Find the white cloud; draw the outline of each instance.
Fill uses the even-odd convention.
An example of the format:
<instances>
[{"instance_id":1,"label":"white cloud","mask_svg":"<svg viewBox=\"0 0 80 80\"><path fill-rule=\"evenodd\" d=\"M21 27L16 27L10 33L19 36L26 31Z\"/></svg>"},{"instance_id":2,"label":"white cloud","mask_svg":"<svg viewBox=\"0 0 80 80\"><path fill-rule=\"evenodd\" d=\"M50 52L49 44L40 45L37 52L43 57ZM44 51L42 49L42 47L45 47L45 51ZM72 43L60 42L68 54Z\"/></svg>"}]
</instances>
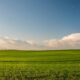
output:
<instances>
[{"instance_id":1,"label":"white cloud","mask_svg":"<svg viewBox=\"0 0 80 80\"><path fill-rule=\"evenodd\" d=\"M26 41L13 39L8 38L4 37L3 39L1 36L0 41L0 49L11 49L24 50L37 49L38 49L37 44L30 41ZM35 46L35 44L36 44L36 45Z\"/></svg>"},{"instance_id":2,"label":"white cloud","mask_svg":"<svg viewBox=\"0 0 80 80\"><path fill-rule=\"evenodd\" d=\"M71 34L67 36L62 37L64 38L58 39L54 39L43 41L45 42L45 46L49 49L80 49L80 33L73 33L75 34Z\"/></svg>"},{"instance_id":3,"label":"white cloud","mask_svg":"<svg viewBox=\"0 0 80 80\"><path fill-rule=\"evenodd\" d=\"M24 40L26 41L15 39L10 38L8 37L0 37L0 49L10 49L25 50L37 50L52 49L80 49L80 33L73 33L75 34L71 34L67 36L64 36L64 37L60 39L56 39L46 40L40 44L39 42L39 45L36 41L30 40L26 40L28 41Z\"/></svg>"},{"instance_id":4,"label":"white cloud","mask_svg":"<svg viewBox=\"0 0 80 80\"><path fill-rule=\"evenodd\" d=\"M80 33L76 33L74 34L73 34L63 37L62 40L67 40L78 41L79 40L80 42Z\"/></svg>"}]
</instances>

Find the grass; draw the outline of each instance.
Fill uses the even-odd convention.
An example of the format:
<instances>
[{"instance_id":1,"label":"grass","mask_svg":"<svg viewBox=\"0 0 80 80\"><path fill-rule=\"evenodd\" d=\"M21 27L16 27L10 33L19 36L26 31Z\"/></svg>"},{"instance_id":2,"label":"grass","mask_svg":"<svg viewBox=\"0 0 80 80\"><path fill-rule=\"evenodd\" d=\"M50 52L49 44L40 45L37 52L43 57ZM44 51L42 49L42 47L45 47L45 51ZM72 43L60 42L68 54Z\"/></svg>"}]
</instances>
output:
<instances>
[{"instance_id":1,"label":"grass","mask_svg":"<svg viewBox=\"0 0 80 80\"><path fill-rule=\"evenodd\" d=\"M1 50L0 53L0 80L80 80L80 50L56 50L52 51L54 50L44 51L25 51L9 50Z\"/></svg>"}]
</instances>

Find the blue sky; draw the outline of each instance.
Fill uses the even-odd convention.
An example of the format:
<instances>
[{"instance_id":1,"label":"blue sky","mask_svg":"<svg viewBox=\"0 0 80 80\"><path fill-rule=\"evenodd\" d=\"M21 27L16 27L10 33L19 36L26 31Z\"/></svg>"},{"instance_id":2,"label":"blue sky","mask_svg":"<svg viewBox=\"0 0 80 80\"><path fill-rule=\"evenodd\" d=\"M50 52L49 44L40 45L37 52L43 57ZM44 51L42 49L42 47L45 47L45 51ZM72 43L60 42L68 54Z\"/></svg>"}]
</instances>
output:
<instances>
[{"instance_id":1,"label":"blue sky","mask_svg":"<svg viewBox=\"0 0 80 80\"><path fill-rule=\"evenodd\" d=\"M33 40L40 41L48 39L56 38L60 38L66 35L68 35L74 33L79 33L80 31L80 0L0 0L0 36L10 36L8 37L16 38L24 40Z\"/></svg>"}]
</instances>

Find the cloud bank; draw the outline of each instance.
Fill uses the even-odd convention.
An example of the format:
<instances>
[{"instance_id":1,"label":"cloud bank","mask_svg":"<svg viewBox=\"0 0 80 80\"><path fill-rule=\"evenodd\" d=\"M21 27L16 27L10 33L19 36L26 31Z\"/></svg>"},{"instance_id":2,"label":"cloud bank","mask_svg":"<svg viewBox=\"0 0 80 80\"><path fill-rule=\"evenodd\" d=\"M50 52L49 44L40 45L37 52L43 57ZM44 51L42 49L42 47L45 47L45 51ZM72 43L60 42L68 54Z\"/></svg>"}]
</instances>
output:
<instances>
[{"instance_id":1,"label":"cloud bank","mask_svg":"<svg viewBox=\"0 0 80 80\"><path fill-rule=\"evenodd\" d=\"M50 49L80 49L80 33L73 33L75 34L71 34L67 36L62 37L64 38L58 39L54 39L43 41L45 42L45 46L46 46Z\"/></svg>"},{"instance_id":2,"label":"cloud bank","mask_svg":"<svg viewBox=\"0 0 80 80\"><path fill-rule=\"evenodd\" d=\"M41 45L40 43L37 43L32 41L24 40L26 41L21 40L13 39L6 37L0 37L0 49L6 49L4 50L8 49L12 49L13 51L13 49L18 50L49 50L53 49L51 50L60 49L80 49L80 33L76 33L72 34L65 36L60 39L53 39L42 41Z\"/></svg>"}]
</instances>

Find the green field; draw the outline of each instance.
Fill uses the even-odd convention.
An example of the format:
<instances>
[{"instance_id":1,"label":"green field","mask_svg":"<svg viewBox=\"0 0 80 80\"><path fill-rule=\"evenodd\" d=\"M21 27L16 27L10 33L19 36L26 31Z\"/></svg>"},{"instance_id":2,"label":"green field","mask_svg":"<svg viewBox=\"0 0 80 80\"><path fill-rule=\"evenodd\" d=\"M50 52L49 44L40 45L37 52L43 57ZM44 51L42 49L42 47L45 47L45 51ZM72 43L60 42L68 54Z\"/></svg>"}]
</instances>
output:
<instances>
[{"instance_id":1,"label":"green field","mask_svg":"<svg viewBox=\"0 0 80 80\"><path fill-rule=\"evenodd\" d=\"M9 50L1 50L0 53L0 80L80 80L80 50L57 50L51 51L53 50L45 51L25 51Z\"/></svg>"}]
</instances>

